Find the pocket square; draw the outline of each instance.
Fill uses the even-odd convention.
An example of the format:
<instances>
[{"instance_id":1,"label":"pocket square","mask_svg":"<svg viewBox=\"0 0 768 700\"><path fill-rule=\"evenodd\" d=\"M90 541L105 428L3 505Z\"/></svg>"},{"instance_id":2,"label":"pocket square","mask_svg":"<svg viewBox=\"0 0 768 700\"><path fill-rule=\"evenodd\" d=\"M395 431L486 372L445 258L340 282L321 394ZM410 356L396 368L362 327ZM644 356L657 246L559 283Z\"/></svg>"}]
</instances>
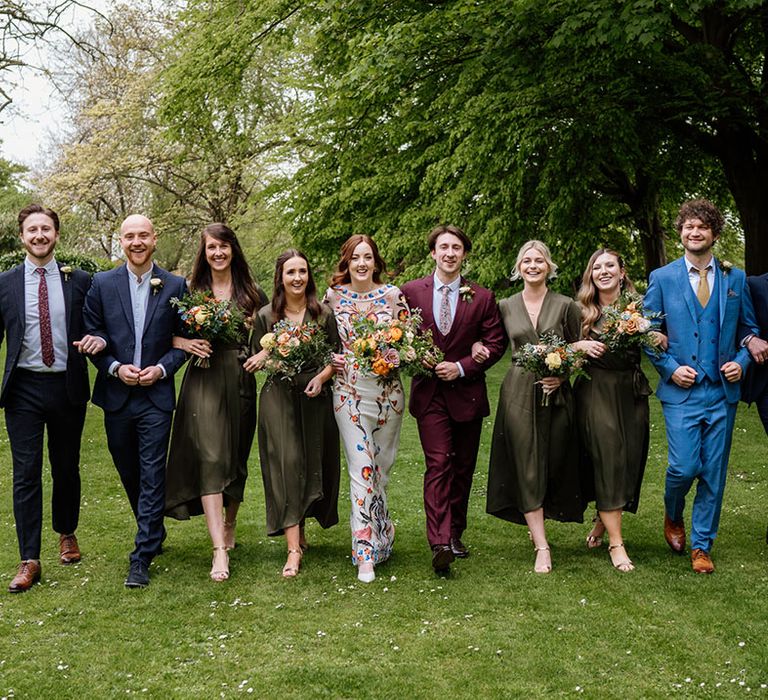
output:
<instances>
[{"instance_id":1,"label":"pocket square","mask_svg":"<svg viewBox=\"0 0 768 700\"><path fill-rule=\"evenodd\" d=\"M738 296L738 295L733 289L729 289L727 293L727 295L729 298L733 298Z\"/></svg>"}]
</instances>

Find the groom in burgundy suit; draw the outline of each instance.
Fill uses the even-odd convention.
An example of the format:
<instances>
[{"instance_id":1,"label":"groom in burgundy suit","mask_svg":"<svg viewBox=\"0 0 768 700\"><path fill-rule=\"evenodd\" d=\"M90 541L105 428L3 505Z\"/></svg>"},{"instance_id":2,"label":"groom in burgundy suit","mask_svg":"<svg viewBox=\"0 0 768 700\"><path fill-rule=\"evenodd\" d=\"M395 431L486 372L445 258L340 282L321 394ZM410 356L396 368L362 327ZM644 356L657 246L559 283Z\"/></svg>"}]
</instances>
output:
<instances>
[{"instance_id":1,"label":"groom in burgundy suit","mask_svg":"<svg viewBox=\"0 0 768 700\"><path fill-rule=\"evenodd\" d=\"M461 229L452 225L439 225L427 237L430 253L436 265L434 273L406 284L401 288L410 307L421 309L423 320L422 328L431 330L436 345L443 351L445 358L435 368L434 376L413 378L410 399L410 412L417 420L426 465L424 493L428 540L432 550L432 566L436 572L446 572L456 557L465 558L469 552L460 540L466 527L467 508L480 440L482 421L490 412L485 383L485 371L502 356L507 342L494 297L490 291L460 277L462 264L471 247L471 242Z\"/></svg>"}]
</instances>

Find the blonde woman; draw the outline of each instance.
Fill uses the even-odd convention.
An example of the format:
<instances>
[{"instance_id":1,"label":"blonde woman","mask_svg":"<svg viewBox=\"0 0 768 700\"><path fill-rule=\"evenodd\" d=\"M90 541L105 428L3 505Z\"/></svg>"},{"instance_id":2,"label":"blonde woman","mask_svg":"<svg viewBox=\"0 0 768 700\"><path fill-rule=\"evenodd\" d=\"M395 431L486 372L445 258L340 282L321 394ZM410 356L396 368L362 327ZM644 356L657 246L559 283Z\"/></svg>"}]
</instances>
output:
<instances>
[{"instance_id":1,"label":"blonde woman","mask_svg":"<svg viewBox=\"0 0 768 700\"><path fill-rule=\"evenodd\" d=\"M545 377L539 381L529 372L512 364L502 384L493 433L488 484L487 511L497 517L528 526L535 551L534 572L547 574L552 569L551 555L545 529L545 518L581 522L584 509L580 492L578 466L572 447L575 443L575 426L573 418L573 399L570 384L559 377ZM580 311L572 299L548 290L547 281L555 276L557 270L547 247L542 241L530 240L523 245L517 256L513 279L523 279L523 291L501 301L499 307L506 332L514 353L527 343L537 344L542 333L553 332L570 343L579 340ZM542 392L550 394L548 405L542 406Z\"/></svg>"}]
</instances>

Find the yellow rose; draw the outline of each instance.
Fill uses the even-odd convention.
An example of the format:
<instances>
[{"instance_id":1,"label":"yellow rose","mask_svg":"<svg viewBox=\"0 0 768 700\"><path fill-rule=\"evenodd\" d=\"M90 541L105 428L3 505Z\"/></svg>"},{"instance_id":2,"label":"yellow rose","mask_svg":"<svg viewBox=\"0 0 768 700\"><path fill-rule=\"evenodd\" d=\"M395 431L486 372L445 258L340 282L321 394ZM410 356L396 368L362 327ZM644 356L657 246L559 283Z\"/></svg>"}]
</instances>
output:
<instances>
[{"instance_id":1,"label":"yellow rose","mask_svg":"<svg viewBox=\"0 0 768 700\"><path fill-rule=\"evenodd\" d=\"M260 345L262 349L269 350L274 347L275 343L275 334L270 332L264 335L260 340Z\"/></svg>"},{"instance_id":2,"label":"yellow rose","mask_svg":"<svg viewBox=\"0 0 768 700\"><path fill-rule=\"evenodd\" d=\"M547 367L551 370L555 370L560 368L562 364L562 359L559 353L555 352L551 352L546 355L545 359L545 363Z\"/></svg>"}]
</instances>

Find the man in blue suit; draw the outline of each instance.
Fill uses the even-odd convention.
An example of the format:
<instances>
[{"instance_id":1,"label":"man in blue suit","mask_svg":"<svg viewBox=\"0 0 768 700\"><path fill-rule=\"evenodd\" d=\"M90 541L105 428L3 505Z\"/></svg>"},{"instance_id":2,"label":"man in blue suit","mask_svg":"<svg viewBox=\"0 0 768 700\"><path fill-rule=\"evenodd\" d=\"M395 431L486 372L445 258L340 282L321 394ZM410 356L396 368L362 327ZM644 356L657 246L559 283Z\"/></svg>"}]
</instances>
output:
<instances>
[{"instance_id":1,"label":"man in blue suit","mask_svg":"<svg viewBox=\"0 0 768 700\"><path fill-rule=\"evenodd\" d=\"M93 359L98 371L93 393L93 402L104 410L108 445L137 522L137 532L125 586L131 588L142 588L149 584L148 568L153 558L160 551L164 532L163 523L166 454L175 400L174 374L185 361L185 353L172 347L173 335L181 333L179 315L169 302L172 297L182 297L186 292L186 281L153 264L152 258L157 240L152 222L144 216L130 215L120 226L120 243L126 257L126 264L110 271L97 274L86 298L84 312L85 324L90 333L106 340L106 349Z\"/></svg>"},{"instance_id":2,"label":"man in blue suit","mask_svg":"<svg viewBox=\"0 0 768 700\"><path fill-rule=\"evenodd\" d=\"M686 542L683 514L686 496L694 481L698 479L691 520L691 563L696 573L712 573L714 569L710 553L718 528L735 414L740 395L740 381L750 361L747 343L757 330L744 272L714 258L712 248L723 228L724 218L713 204L705 200L692 200L681 205L676 224L685 253L683 257L651 273L645 304L648 311L662 313L661 330L668 335L668 349L657 355L648 353L660 376L657 395L662 404L667 431L669 464L666 475L664 535L673 552L684 553Z\"/></svg>"}]
</instances>

